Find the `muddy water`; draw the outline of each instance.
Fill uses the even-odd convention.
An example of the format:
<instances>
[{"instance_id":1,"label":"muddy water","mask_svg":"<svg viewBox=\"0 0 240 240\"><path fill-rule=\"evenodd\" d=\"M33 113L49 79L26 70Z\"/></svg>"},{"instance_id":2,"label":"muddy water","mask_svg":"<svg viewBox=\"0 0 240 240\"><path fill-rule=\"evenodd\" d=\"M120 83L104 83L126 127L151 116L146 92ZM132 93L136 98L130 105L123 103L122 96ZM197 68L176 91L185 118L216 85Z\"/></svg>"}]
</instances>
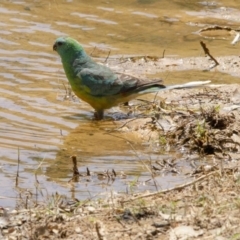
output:
<instances>
[{"instance_id":1,"label":"muddy water","mask_svg":"<svg viewBox=\"0 0 240 240\"><path fill-rule=\"evenodd\" d=\"M86 104L74 99L68 98L66 91L68 85L58 56L52 50L53 43L56 38L63 35L69 35L77 39L82 43L89 53L96 57L105 57L110 49L112 56L133 55L150 55L161 56L165 49L167 55L184 57L189 56L198 56L203 53L198 44L202 37L194 33L201 28L211 24L227 25L237 29L240 19L239 14L240 4L235 1L217 1L213 2L187 1L161 1L147 0L129 1L129 0L102 2L92 0L85 3L78 1L0 1L0 179L0 206L7 206L14 207L19 200L22 190L28 190L35 193L36 177L39 183L37 193L42 189L45 196L55 192L68 195L72 193L76 198L82 199L100 193L109 188L118 191L125 191L129 188L127 182L134 181L139 177L143 184L137 184L136 190L156 189L154 184L143 182L151 178L143 162L150 160L160 160L168 156L153 154L151 149L143 145L137 137L130 134L106 134L110 130L115 129L119 125L116 121L109 120L99 123L92 122L92 109ZM67 183L71 176L72 165L69 156L77 154L79 161L79 170L85 172L87 167L94 172L114 169L118 172L124 171L127 175L127 179L122 178L112 183L101 182L97 181L97 177L74 185ZM215 39L210 38L206 40L215 55L227 55L236 54L236 46L229 45L233 37L226 35ZM167 187L182 181L181 177L177 178L169 175L158 179L159 187ZM20 160L18 181L15 185L18 158ZM116 112L120 112L119 107L109 111L108 115L112 116ZM132 146L128 141L134 144L134 151ZM97 50L93 51L96 46Z\"/></svg>"}]
</instances>

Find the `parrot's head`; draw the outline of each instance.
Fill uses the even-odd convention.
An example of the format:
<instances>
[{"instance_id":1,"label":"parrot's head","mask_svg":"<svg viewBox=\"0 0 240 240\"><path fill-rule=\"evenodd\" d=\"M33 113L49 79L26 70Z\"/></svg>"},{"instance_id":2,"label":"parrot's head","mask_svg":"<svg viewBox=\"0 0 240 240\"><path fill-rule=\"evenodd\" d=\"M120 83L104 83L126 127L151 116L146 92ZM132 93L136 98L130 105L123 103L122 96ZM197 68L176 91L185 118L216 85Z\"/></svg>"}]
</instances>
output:
<instances>
[{"instance_id":1,"label":"parrot's head","mask_svg":"<svg viewBox=\"0 0 240 240\"><path fill-rule=\"evenodd\" d=\"M62 57L63 57L67 54L75 55L73 54L76 53L80 51L83 51L83 47L81 46L79 42L76 41L76 40L69 37L61 37L57 38L53 46L53 50L58 52L58 54Z\"/></svg>"}]
</instances>

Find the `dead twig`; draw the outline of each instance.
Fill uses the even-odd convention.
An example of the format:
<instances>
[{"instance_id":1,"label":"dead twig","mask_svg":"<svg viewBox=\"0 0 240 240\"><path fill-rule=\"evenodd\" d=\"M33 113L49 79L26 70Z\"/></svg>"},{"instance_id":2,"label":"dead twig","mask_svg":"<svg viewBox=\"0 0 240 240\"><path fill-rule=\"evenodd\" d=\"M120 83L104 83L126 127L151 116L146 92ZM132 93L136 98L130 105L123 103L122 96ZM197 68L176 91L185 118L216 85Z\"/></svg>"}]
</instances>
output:
<instances>
[{"instance_id":1,"label":"dead twig","mask_svg":"<svg viewBox=\"0 0 240 240\"><path fill-rule=\"evenodd\" d=\"M200 45L201 45L204 51L205 55L209 56L212 61L214 61L215 64L211 67L207 70L209 70L219 65L218 61L212 56L209 50L204 42L200 41Z\"/></svg>"},{"instance_id":2,"label":"dead twig","mask_svg":"<svg viewBox=\"0 0 240 240\"><path fill-rule=\"evenodd\" d=\"M79 177L81 176L78 170L77 163L77 157L74 155L69 157L72 159L73 167L73 175L70 181L68 182L77 182L79 181Z\"/></svg>"},{"instance_id":3,"label":"dead twig","mask_svg":"<svg viewBox=\"0 0 240 240\"><path fill-rule=\"evenodd\" d=\"M78 170L77 163L77 157L74 155L70 157L72 159L73 165L73 173L74 175L78 175L79 176L80 175Z\"/></svg>"},{"instance_id":4,"label":"dead twig","mask_svg":"<svg viewBox=\"0 0 240 240\"><path fill-rule=\"evenodd\" d=\"M15 187L19 186L18 185L19 172L20 158L20 150L18 146L18 159L17 172L15 182Z\"/></svg>"},{"instance_id":5,"label":"dead twig","mask_svg":"<svg viewBox=\"0 0 240 240\"><path fill-rule=\"evenodd\" d=\"M191 182L176 186L176 187L171 188L156 192L153 193L140 195L126 200L124 200L120 203L124 203L134 201L138 199L150 197L156 196L160 194L166 193L174 190L180 190L186 187L194 184L200 181L201 181L206 178L219 172L219 170L217 170L215 171L210 173L206 175L204 175L192 181Z\"/></svg>"},{"instance_id":6,"label":"dead twig","mask_svg":"<svg viewBox=\"0 0 240 240\"><path fill-rule=\"evenodd\" d=\"M92 56L94 51L96 50L96 45L90 54L90 56Z\"/></svg>"},{"instance_id":7,"label":"dead twig","mask_svg":"<svg viewBox=\"0 0 240 240\"><path fill-rule=\"evenodd\" d=\"M107 63L108 60L111 52L111 50L109 50L108 54L104 62L105 63Z\"/></svg>"},{"instance_id":8,"label":"dead twig","mask_svg":"<svg viewBox=\"0 0 240 240\"><path fill-rule=\"evenodd\" d=\"M165 49L164 49L162 54L162 58L165 58Z\"/></svg>"},{"instance_id":9,"label":"dead twig","mask_svg":"<svg viewBox=\"0 0 240 240\"><path fill-rule=\"evenodd\" d=\"M104 236L102 227L100 222L99 221L95 223L95 227L97 234L99 240L105 240L106 238Z\"/></svg>"}]
</instances>

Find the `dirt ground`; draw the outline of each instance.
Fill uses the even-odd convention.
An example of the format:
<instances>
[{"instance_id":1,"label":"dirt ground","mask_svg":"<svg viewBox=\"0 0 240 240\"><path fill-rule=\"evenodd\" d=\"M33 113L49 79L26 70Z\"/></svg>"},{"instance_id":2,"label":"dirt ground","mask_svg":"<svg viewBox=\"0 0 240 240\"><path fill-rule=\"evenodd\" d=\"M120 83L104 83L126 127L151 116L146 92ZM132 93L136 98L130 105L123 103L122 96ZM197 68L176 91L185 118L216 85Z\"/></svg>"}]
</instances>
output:
<instances>
[{"instance_id":1,"label":"dirt ground","mask_svg":"<svg viewBox=\"0 0 240 240\"><path fill-rule=\"evenodd\" d=\"M220 240L229 239L240 239L240 226L239 222L240 210L240 168L239 161L240 157L239 150L240 141L239 130L240 85L236 84L218 86L212 85L190 90L174 90L161 93L161 98L151 102L142 102L136 105L126 107L131 115L132 111L140 113L135 118L124 120L124 124L119 127L119 131L132 131L145 141L155 144L163 151L184 150L186 157L190 159L192 166L192 171L185 174L191 177L189 182L170 189L163 189L155 192L138 194L132 193L122 195L115 192L110 192L108 197L96 200L88 199L84 201L73 200L56 194L47 198L45 203L36 202L34 196L25 193L21 204L18 209L11 211L1 208L0 217L0 239L137 239L216 239ZM174 171L174 162L164 162L160 163L150 163L149 168L153 177L167 167ZM79 177L76 168L72 179ZM195 161L196 154L201 159L200 163ZM114 178L113 174L107 177Z\"/></svg>"}]
</instances>

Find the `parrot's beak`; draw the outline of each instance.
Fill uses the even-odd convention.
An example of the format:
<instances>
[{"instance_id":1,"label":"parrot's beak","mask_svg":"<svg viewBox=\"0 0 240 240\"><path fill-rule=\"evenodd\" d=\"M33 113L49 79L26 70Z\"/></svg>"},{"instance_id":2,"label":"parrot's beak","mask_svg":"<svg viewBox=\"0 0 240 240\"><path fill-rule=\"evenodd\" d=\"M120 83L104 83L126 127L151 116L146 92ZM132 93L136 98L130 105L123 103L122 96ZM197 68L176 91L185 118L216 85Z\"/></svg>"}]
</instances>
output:
<instances>
[{"instance_id":1,"label":"parrot's beak","mask_svg":"<svg viewBox=\"0 0 240 240\"><path fill-rule=\"evenodd\" d=\"M57 46L56 42L53 46L53 50L56 51L57 51Z\"/></svg>"}]
</instances>

